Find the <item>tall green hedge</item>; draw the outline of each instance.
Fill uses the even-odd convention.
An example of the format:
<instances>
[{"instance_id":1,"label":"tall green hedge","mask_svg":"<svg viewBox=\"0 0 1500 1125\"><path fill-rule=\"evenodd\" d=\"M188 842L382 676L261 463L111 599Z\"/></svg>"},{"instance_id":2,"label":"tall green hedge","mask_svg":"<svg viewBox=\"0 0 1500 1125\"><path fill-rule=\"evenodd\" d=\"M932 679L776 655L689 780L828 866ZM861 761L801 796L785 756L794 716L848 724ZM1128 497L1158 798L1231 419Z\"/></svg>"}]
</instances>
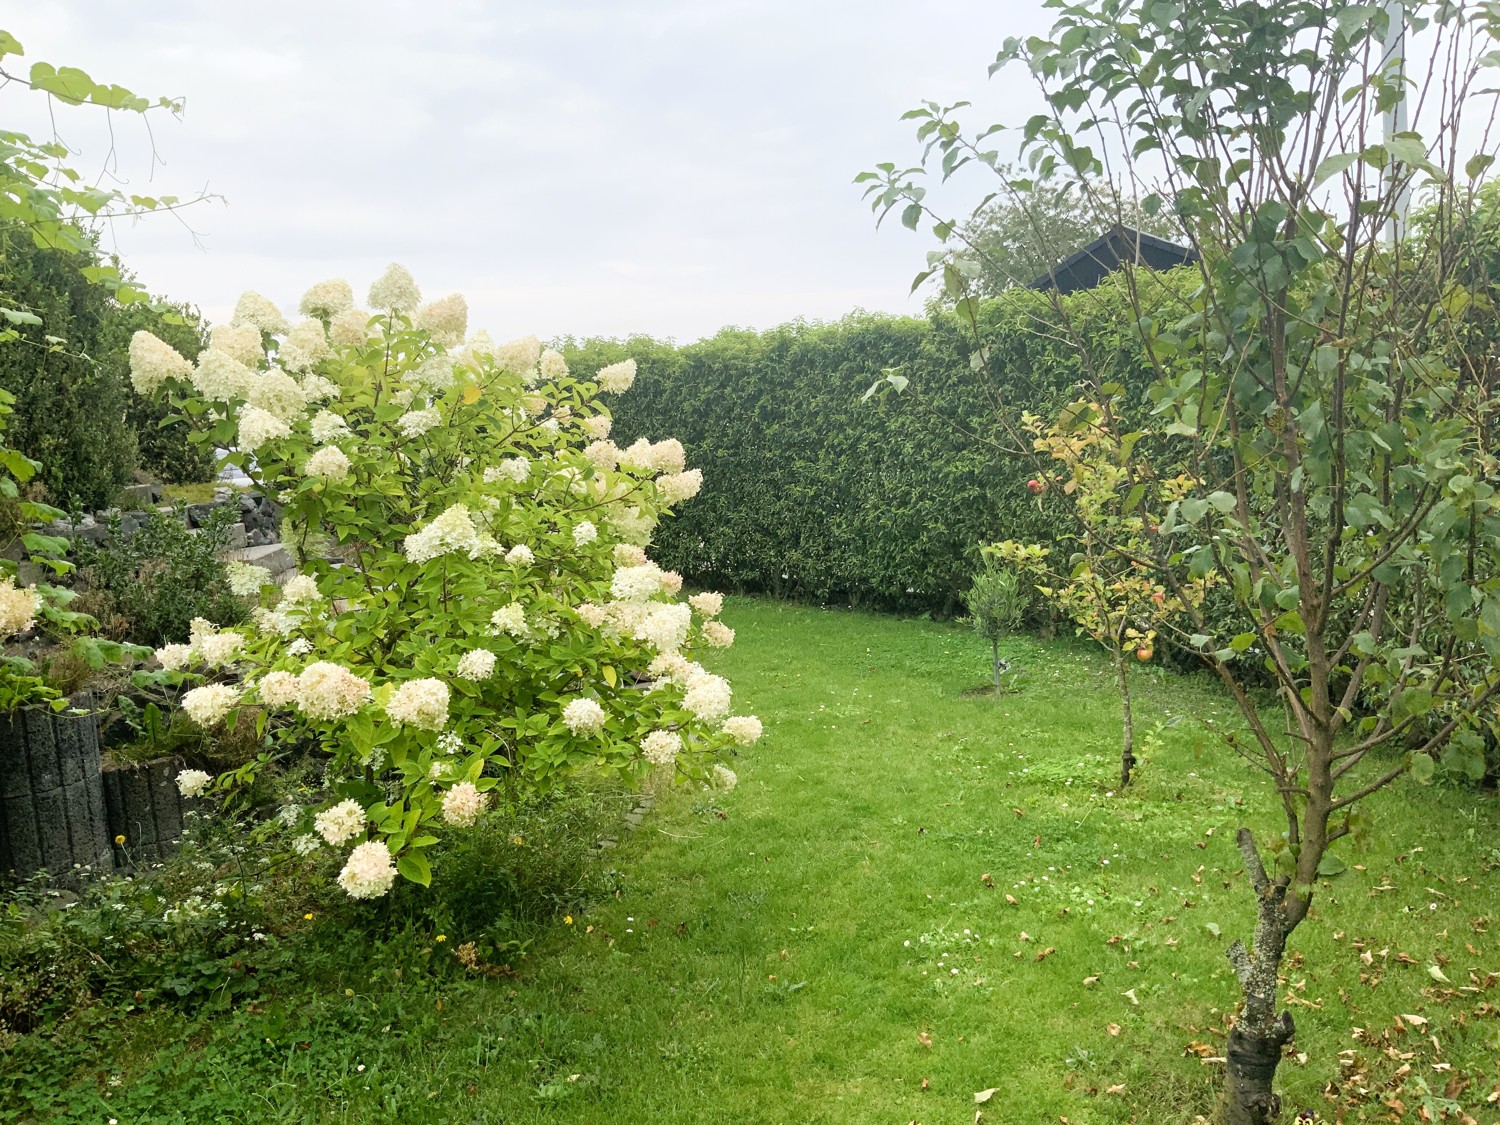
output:
<instances>
[{"instance_id":1,"label":"tall green hedge","mask_svg":"<svg viewBox=\"0 0 1500 1125\"><path fill-rule=\"evenodd\" d=\"M983 371L970 367L975 334L950 312L926 320L859 313L832 324L794 323L760 333L730 328L709 339L679 347L649 339L568 341L565 351L571 365L585 372L631 354L641 371L634 389L615 404L615 441L677 436L705 477L703 491L658 531L656 556L697 584L902 610L955 611L977 562L979 545L1003 538L1053 541L1069 529L1058 526L1058 505L1041 505L1025 486L1036 467L999 424L1000 410L1050 412L1072 398L1085 373L1047 297L1022 290L981 306L982 336L991 348ZM1110 356L1111 369L1097 374L1123 382L1139 398L1149 377L1133 344L1124 294L1107 287L1067 299L1069 318ZM865 402L860 399L884 369L894 367L910 380L906 393Z\"/></svg>"}]
</instances>

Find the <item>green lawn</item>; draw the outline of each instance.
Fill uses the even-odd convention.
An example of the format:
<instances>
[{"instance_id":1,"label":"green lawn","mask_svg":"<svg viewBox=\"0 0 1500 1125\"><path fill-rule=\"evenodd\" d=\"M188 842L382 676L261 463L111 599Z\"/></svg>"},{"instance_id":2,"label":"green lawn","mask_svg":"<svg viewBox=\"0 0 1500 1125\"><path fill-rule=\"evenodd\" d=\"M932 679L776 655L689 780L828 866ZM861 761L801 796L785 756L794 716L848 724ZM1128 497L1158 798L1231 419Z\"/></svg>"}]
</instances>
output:
<instances>
[{"instance_id":1,"label":"green lawn","mask_svg":"<svg viewBox=\"0 0 1500 1125\"><path fill-rule=\"evenodd\" d=\"M367 962L326 967L302 990L208 1019L158 1012L76 1031L74 1043L90 1043L73 1099L77 1120L498 1122L972 1125L976 1091L999 1088L983 1108L985 1122L1181 1122L1210 1111L1222 1068L1190 1052L1219 1055L1235 989L1222 950L1232 936L1247 936L1252 911L1231 838L1237 824L1273 825L1264 783L1216 741L1211 727L1236 721L1211 682L1140 670L1138 730L1159 730L1134 787L1115 794L1119 706L1105 659L1079 643L1015 641L1008 655L1030 673L1022 692L1000 698L964 695L989 669L985 644L955 626L734 599L725 614L739 640L714 664L734 682L738 709L760 714L768 733L739 763L740 785L731 793L674 792L604 860L619 891L541 932L515 977L465 979L424 934ZM1424 1094L1449 1092L1482 1121L1497 1119L1486 1099L1500 1077L1500 990L1482 991L1500 970L1495 877L1480 860L1500 861L1493 795L1403 783L1373 800L1373 842L1322 888L1314 916L1296 933L1288 978L1305 1062L1290 1058L1280 1072L1288 1107L1333 1111L1325 1086L1354 1102L1342 1120L1394 1120L1368 1090L1399 1097L1414 1122ZM1403 1012L1429 1022L1396 1030Z\"/></svg>"}]
</instances>

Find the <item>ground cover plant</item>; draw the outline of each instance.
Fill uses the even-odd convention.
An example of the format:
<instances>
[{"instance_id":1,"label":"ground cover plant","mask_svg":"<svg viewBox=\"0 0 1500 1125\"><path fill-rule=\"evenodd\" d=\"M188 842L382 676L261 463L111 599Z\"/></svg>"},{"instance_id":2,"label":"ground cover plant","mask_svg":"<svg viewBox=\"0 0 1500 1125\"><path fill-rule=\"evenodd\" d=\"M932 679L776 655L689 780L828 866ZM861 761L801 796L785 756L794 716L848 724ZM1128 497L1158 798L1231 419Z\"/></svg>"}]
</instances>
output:
<instances>
[{"instance_id":1,"label":"ground cover plant","mask_svg":"<svg viewBox=\"0 0 1500 1125\"><path fill-rule=\"evenodd\" d=\"M961 626L733 600L738 643L711 663L767 721L768 735L735 763L742 781L730 794L680 788L601 861L588 887L533 930L509 971L462 968L454 935L429 923L350 935L329 915L292 917L302 971L207 1016L157 1001L130 1017L102 1007L57 1024L13 1051L5 1068L6 1112L18 1119L17 1092L58 1098L57 1121L427 1121L744 1123L913 1121L936 1125L1031 1121L1180 1123L1211 1112L1222 1076L1226 1019L1238 996L1223 945L1254 917L1232 831L1274 824L1279 810L1244 762L1220 752L1215 729L1240 722L1234 706L1209 679L1137 674L1142 758L1129 791L1118 791L1118 709L1108 657L1084 641L1006 638L1001 653L1031 672L1023 690L998 696L960 694L990 672L990 644ZM1339 842L1343 873L1320 880L1320 900L1294 936L1280 993L1298 1012L1298 1039L1278 1078L1287 1106L1322 1121L1491 1120L1500 1067L1493 926L1500 916L1493 874L1500 821L1493 796L1406 781L1371 797L1382 828L1365 843Z\"/></svg>"}]
</instances>

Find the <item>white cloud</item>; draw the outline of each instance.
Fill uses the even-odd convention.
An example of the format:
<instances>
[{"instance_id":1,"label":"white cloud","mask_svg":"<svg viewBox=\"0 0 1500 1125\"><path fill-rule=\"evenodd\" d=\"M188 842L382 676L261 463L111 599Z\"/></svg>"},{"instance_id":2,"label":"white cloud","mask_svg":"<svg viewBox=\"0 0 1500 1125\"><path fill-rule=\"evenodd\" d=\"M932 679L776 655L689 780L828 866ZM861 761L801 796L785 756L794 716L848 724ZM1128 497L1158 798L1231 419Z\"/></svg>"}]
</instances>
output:
<instances>
[{"instance_id":1,"label":"white cloud","mask_svg":"<svg viewBox=\"0 0 1500 1125\"><path fill-rule=\"evenodd\" d=\"M1039 0L952 0L940 10L882 0L865 3L489 3L456 1L233 4L144 0L123 10L81 1L32 4L10 26L33 58L77 66L143 93L186 96L189 110L181 123L157 119L153 135L166 166L150 169L148 137L136 122L117 123L120 171L134 190L223 193L228 206L204 205L187 217L203 248L177 222L159 217L113 231L113 241L149 286L223 317L244 287L293 303L310 281L343 274L361 291L389 260L404 261L428 292L465 292L476 324L502 334L651 334L689 340L730 324L764 327L797 317L836 318L857 307L919 312L906 290L929 242L892 225L878 232L851 178L880 160L914 161L918 150L899 114L924 99L977 101L995 118L1023 121L1035 99L1023 78L985 81L985 69L1004 37L1046 28ZM59 119L84 168L98 168L108 145L95 113L84 108ZM44 132L46 117L18 111L21 99L8 91L7 119Z\"/></svg>"}]
</instances>

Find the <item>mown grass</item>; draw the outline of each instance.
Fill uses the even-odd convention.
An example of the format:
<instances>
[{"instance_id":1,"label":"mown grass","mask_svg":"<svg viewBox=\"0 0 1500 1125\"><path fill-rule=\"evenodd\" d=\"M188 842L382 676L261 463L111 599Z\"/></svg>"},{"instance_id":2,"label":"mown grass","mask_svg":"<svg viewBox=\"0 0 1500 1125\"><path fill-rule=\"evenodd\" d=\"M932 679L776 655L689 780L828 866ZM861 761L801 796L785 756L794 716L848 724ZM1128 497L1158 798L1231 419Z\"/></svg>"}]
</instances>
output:
<instances>
[{"instance_id":1,"label":"mown grass","mask_svg":"<svg viewBox=\"0 0 1500 1125\"><path fill-rule=\"evenodd\" d=\"M1082 644L1014 640L1007 655L1028 673L1024 689L1004 697L963 696L989 669L986 645L954 626L734 599L726 612L739 640L717 663L735 684L737 709L758 712L768 733L739 763L740 785L728 795L676 790L604 860L617 892L544 929L513 976L466 977L434 935L415 933L375 950L348 935L308 949L315 968L302 989L207 1019L163 1011L123 1019L107 1012L74 1022L71 1114L87 1121L294 1121L782 1123L971 1125L977 1091L998 1088L981 1110L993 1122L1183 1122L1211 1110L1221 1071L1224 1021L1236 998L1223 950L1231 936L1248 936L1252 912L1231 835L1241 822L1272 832L1276 823L1264 779L1223 747L1214 730L1237 722L1212 682L1140 670L1138 726L1155 735L1135 785L1115 793L1119 707L1106 661ZM1500 959L1490 924L1500 911L1495 797L1470 790L1402 783L1371 800L1371 840L1342 854L1350 870L1324 882L1313 917L1297 932L1287 978L1299 1035L1279 1081L1288 1105L1351 1121L1394 1119L1380 1101L1396 1097L1412 1121L1425 1095L1434 1121L1450 1102L1489 1122L1500 1063L1500 1028L1486 992Z\"/></svg>"}]
</instances>

